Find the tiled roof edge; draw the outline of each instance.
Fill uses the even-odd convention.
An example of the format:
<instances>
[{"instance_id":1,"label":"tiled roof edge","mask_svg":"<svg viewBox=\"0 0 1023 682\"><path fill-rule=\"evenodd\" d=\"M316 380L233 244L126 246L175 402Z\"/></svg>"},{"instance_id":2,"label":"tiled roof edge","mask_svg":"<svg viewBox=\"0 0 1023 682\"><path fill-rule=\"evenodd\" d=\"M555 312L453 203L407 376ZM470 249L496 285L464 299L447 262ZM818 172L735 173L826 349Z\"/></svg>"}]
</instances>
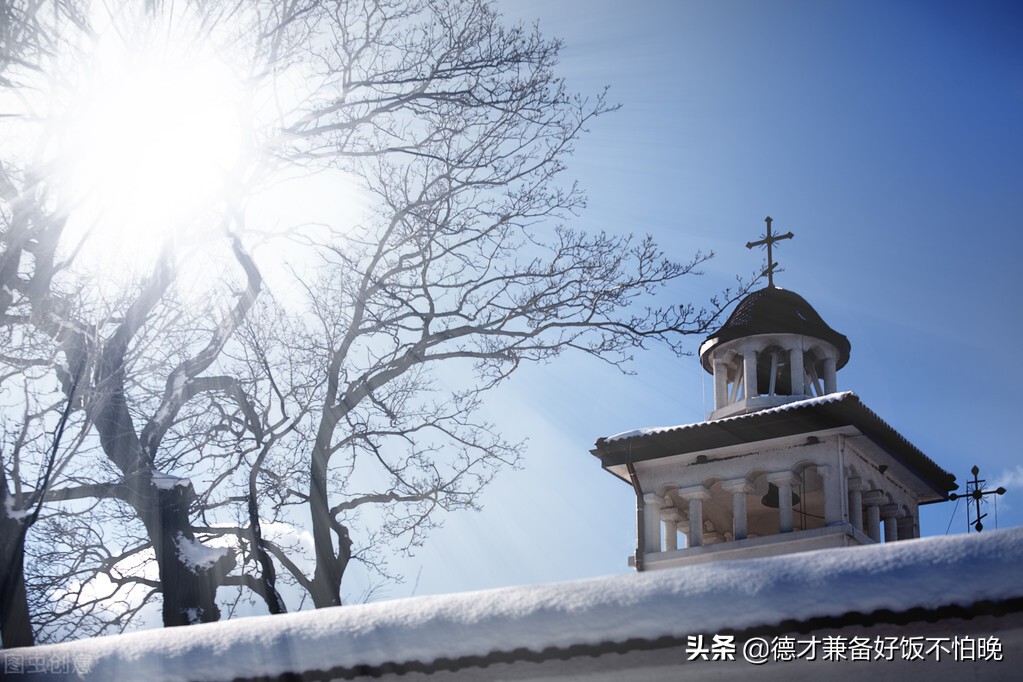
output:
<instances>
[{"instance_id":1,"label":"tiled roof edge","mask_svg":"<svg viewBox=\"0 0 1023 682\"><path fill-rule=\"evenodd\" d=\"M824 404L840 402L850 398L859 401L859 397L852 391L844 391L797 401L778 406L744 414L721 418L710 422L706 421L672 426L658 427L650 427L632 430L597 439L596 444L617 442L690 429L700 427L709 423L722 424L731 423L758 416L776 414Z\"/></svg>"}]
</instances>

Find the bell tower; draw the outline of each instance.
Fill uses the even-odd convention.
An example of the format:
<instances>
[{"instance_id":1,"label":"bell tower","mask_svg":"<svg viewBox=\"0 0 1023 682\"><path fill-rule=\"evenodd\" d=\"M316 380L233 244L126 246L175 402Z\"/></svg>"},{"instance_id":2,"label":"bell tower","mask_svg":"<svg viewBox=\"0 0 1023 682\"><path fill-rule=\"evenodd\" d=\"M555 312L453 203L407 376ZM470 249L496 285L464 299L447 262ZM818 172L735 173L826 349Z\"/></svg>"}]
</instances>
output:
<instances>
[{"instance_id":1,"label":"bell tower","mask_svg":"<svg viewBox=\"0 0 1023 682\"><path fill-rule=\"evenodd\" d=\"M807 301L797 294L776 287L773 280L778 264L774 261L773 246L776 242L793 238L792 231L782 235L772 234L772 217L766 217L766 234L760 240L746 243L747 248L766 247L768 262L762 274L768 277L768 286L747 296L736 308L722 327L700 346L700 357L704 369L714 376L714 408L710 420L777 406L805 398L835 393L837 389L836 372L848 363L851 347L847 338L829 327Z\"/></svg>"},{"instance_id":2,"label":"bell tower","mask_svg":"<svg viewBox=\"0 0 1023 682\"><path fill-rule=\"evenodd\" d=\"M710 420L752 412L812 397L817 397L838 392L837 373L849 360L851 346L847 338L829 327L807 301L797 294L772 286L751 293L742 300L721 328L705 340L700 349L700 358L704 369L714 376L714 408Z\"/></svg>"},{"instance_id":3,"label":"bell tower","mask_svg":"<svg viewBox=\"0 0 1023 682\"><path fill-rule=\"evenodd\" d=\"M605 469L631 485L637 496L637 551L629 561L639 570L703 562L895 541L919 537L919 505L945 500L956 486L954 478L862 403L855 393L838 391L837 373L850 359L849 339L832 329L802 296L775 286L772 244L793 234L774 236L768 217L766 237L746 245L768 247L767 286L744 297L722 326L700 345L701 366L714 377L714 409L702 423L638 429L598 439L592 451Z\"/></svg>"}]
</instances>

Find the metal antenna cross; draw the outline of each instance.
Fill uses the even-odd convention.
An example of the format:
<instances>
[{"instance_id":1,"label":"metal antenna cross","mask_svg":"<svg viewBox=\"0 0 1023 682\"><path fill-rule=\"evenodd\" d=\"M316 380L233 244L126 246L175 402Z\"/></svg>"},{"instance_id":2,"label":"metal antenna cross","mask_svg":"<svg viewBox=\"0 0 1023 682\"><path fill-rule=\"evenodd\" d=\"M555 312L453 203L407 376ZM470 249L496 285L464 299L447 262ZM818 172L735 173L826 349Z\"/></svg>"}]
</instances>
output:
<instances>
[{"instance_id":1,"label":"metal antenna cross","mask_svg":"<svg viewBox=\"0 0 1023 682\"><path fill-rule=\"evenodd\" d=\"M967 505L968 524L973 526L978 533L983 530L982 518L986 517L987 513L981 514L980 505L983 500L984 496L993 494L1004 495L1006 491L1005 487L1000 487L994 490L989 490L985 491L983 485L986 480L978 478L979 472L979 467L973 465L971 472L974 476L974 480L966 482L966 494L961 496L955 493L949 495L949 500L956 500L962 497L973 500L976 508L976 516L975 520L970 520L970 509Z\"/></svg>"}]
</instances>

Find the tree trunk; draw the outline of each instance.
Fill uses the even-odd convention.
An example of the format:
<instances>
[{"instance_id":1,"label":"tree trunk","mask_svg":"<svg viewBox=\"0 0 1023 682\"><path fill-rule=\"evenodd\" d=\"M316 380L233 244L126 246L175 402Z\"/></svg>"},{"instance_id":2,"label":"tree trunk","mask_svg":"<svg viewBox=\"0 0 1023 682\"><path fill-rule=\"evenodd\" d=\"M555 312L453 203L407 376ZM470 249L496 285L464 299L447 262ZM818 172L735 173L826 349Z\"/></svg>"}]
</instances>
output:
<instances>
[{"instance_id":1,"label":"tree trunk","mask_svg":"<svg viewBox=\"0 0 1023 682\"><path fill-rule=\"evenodd\" d=\"M216 621L221 616L215 600L217 587L234 565L234 554L225 550L206 547L196 541L190 521L190 509L196 495L188 479L169 480L161 476L159 487L155 482L154 455L144 452L125 398L123 361L126 345L111 342L101 358L98 384L106 389L88 406L105 453L124 475L127 502L134 508L147 531L158 566L163 602L163 623L165 627Z\"/></svg>"},{"instance_id":2,"label":"tree trunk","mask_svg":"<svg viewBox=\"0 0 1023 682\"><path fill-rule=\"evenodd\" d=\"M288 612L276 585L276 570L271 557L266 547L262 534L258 507L252 482L259 468L254 465L250 477L250 487L248 509L250 529L250 540L260 568L259 582L261 586L260 592L271 614L276 615Z\"/></svg>"},{"instance_id":3,"label":"tree trunk","mask_svg":"<svg viewBox=\"0 0 1023 682\"><path fill-rule=\"evenodd\" d=\"M337 420L325 415L321 422L311 458L309 503L312 526L316 561L310 594L316 609L341 605L340 588L343 575L351 556L351 543L346 529L333 518L330 509L328 493L329 442ZM333 536L336 532L339 536L339 549L335 552Z\"/></svg>"},{"instance_id":4,"label":"tree trunk","mask_svg":"<svg viewBox=\"0 0 1023 682\"><path fill-rule=\"evenodd\" d=\"M184 482L169 488L158 488L150 483L150 496L140 496L144 507L135 506L146 527L155 552L163 597L163 625L168 627L218 621L220 617L219 608L216 604L216 590L235 564L234 553L226 549L207 547L196 541L189 517L189 508L195 493L190 483Z\"/></svg>"},{"instance_id":5,"label":"tree trunk","mask_svg":"<svg viewBox=\"0 0 1023 682\"><path fill-rule=\"evenodd\" d=\"M315 566L311 594L315 608L321 608L341 605L340 586L343 569L335 553L332 534L332 526L327 489L327 470L325 457L318 456L322 451L318 448L312 459L309 502L315 550Z\"/></svg>"},{"instance_id":6,"label":"tree trunk","mask_svg":"<svg viewBox=\"0 0 1023 682\"><path fill-rule=\"evenodd\" d=\"M25 585L24 564L25 526L20 520L10 517L5 510L0 510L0 634L4 648L25 647L34 645L34 638L30 619Z\"/></svg>"}]
</instances>

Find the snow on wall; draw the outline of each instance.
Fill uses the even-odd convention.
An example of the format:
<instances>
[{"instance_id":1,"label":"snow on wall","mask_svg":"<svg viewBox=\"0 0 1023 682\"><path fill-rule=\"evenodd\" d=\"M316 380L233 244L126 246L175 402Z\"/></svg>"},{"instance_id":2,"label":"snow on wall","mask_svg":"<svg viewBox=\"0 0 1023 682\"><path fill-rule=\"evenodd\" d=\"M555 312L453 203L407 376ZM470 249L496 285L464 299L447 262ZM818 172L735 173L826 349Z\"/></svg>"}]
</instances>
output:
<instances>
[{"instance_id":1,"label":"snow on wall","mask_svg":"<svg viewBox=\"0 0 1023 682\"><path fill-rule=\"evenodd\" d=\"M25 655L68 658L88 673L52 675L53 680L219 680L296 671L433 660L526 648L537 652L545 648L714 632L858 612L939 607L1022 597L1023 528L990 532L718 563L564 583L415 598L92 639L25 650L0 651L0 670L5 657Z\"/></svg>"}]
</instances>

